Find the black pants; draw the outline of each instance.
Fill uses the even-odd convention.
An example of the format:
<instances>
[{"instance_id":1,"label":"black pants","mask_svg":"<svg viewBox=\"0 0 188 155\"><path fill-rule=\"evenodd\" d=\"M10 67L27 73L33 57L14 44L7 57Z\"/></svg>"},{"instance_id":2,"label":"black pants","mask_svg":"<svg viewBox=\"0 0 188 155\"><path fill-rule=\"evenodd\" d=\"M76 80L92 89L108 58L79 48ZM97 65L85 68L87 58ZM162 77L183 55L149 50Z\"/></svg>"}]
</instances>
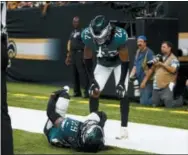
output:
<instances>
[{"instance_id":1,"label":"black pants","mask_svg":"<svg viewBox=\"0 0 188 155\"><path fill-rule=\"evenodd\" d=\"M72 57L73 73L73 81L74 87L73 85L74 92L75 94L79 94L80 96L81 92L80 87L80 83L83 83L84 90L84 94L86 95L88 94L89 82L88 76L86 70L85 65L83 61L83 51L72 51Z\"/></svg>"},{"instance_id":2,"label":"black pants","mask_svg":"<svg viewBox=\"0 0 188 155\"><path fill-rule=\"evenodd\" d=\"M7 96L6 78L6 67L8 63L7 48L6 42L5 41L1 41L1 60L2 64L1 71L1 108L2 112L1 119L2 125L1 127L2 131L1 135L2 137L1 141L2 145L2 155L13 155L13 141L12 132L11 121L8 113Z\"/></svg>"}]
</instances>

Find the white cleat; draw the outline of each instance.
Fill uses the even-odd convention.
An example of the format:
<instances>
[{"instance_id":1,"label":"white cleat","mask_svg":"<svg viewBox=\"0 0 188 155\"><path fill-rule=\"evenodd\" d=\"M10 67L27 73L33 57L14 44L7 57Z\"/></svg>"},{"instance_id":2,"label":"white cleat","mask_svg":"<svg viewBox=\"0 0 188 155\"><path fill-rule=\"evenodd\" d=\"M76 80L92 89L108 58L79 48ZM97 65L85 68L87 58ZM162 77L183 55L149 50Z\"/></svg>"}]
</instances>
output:
<instances>
[{"instance_id":1,"label":"white cleat","mask_svg":"<svg viewBox=\"0 0 188 155\"><path fill-rule=\"evenodd\" d=\"M129 139L128 138L128 128L126 127L121 127L120 130L120 136L116 137L116 139L121 140Z\"/></svg>"}]
</instances>

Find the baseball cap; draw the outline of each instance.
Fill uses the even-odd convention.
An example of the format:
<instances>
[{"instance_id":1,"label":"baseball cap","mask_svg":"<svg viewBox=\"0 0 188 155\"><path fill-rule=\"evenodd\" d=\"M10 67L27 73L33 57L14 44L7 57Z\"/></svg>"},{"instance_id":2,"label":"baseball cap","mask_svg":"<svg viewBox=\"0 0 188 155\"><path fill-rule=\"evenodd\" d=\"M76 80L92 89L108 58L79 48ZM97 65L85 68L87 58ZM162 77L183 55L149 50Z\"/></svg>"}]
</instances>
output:
<instances>
[{"instance_id":1,"label":"baseball cap","mask_svg":"<svg viewBox=\"0 0 188 155\"><path fill-rule=\"evenodd\" d=\"M137 37L137 40L141 39L142 40L147 41L147 39L145 35L141 35Z\"/></svg>"}]
</instances>

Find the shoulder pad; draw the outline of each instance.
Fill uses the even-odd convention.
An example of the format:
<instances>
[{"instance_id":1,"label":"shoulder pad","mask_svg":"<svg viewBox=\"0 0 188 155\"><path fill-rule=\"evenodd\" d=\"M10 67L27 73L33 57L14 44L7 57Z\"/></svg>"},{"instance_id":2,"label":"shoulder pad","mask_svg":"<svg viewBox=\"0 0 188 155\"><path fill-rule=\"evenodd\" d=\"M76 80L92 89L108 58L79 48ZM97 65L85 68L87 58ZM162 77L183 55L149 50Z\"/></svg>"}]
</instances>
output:
<instances>
[{"instance_id":1,"label":"shoulder pad","mask_svg":"<svg viewBox=\"0 0 188 155\"><path fill-rule=\"evenodd\" d=\"M81 38L83 42L86 46L90 46L92 43L92 37L89 31L89 28L87 28L83 30L81 34Z\"/></svg>"},{"instance_id":2,"label":"shoulder pad","mask_svg":"<svg viewBox=\"0 0 188 155\"><path fill-rule=\"evenodd\" d=\"M128 39L128 35L126 31L127 30L122 29L124 28L116 27L115 29L114 38L116 42L116 45L117 43L120 47L120 45L124 45Z\"/></svg>"}]
</instances>

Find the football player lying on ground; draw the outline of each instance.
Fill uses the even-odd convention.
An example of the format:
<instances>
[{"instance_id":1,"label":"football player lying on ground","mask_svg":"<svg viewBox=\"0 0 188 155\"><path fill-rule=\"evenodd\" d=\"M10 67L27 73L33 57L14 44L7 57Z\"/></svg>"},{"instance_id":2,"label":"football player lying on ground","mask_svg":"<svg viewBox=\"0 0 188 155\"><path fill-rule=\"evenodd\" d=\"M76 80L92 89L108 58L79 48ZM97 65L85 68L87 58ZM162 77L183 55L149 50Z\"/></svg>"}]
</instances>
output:
<instances>
[{"instance_id":1,"label":"football player lying on ground","mask_svg":"<svg viewBox=\"0 0 188 155\"><path fill-rule=\"evenodd\" d=\"M103 112L94 112L87 116L86 117L84 122L79 121L65 116L66 113L69 105L70 98L68 93L69 89L68 87L65 87L61 90L59 90L51 94L48 104L47 109L47 113L48 119L45 125L44 129L44 133L46 136L49 143L55 146L60 147L68 147L78 150L76 151L91 152L96 152L104 148L104 133L103 128L107 118L106 114Z\"/></svg>"},{"instance_id":2,"label":"football player lying on ground","mask_svg":"<svg viewBox=\"0 0 188 155\"><path fill-rule=\"evenodd\" d=\"M89 75L91 85L90 88L90 112L98 111L99 103L99 96L112 72L114 73L116 88L117 97L119 98L120 102L121 124L120 136L117 137L117 139L126 139L128 136L128 132L127 128L129 109L129 102L126 91L125 86L125 79L127 74L129 61L128 52L127 42L128 38L127 32L123 29L115 26L110 23L103 15L99 15L92 20L88 28L85 29L82 33L82 39L85 45L84 53L84 57L86 65L87 71ZM93 74L93 69L92 58L96 53L97 63Z\"/></svg>"}]
</instances>

